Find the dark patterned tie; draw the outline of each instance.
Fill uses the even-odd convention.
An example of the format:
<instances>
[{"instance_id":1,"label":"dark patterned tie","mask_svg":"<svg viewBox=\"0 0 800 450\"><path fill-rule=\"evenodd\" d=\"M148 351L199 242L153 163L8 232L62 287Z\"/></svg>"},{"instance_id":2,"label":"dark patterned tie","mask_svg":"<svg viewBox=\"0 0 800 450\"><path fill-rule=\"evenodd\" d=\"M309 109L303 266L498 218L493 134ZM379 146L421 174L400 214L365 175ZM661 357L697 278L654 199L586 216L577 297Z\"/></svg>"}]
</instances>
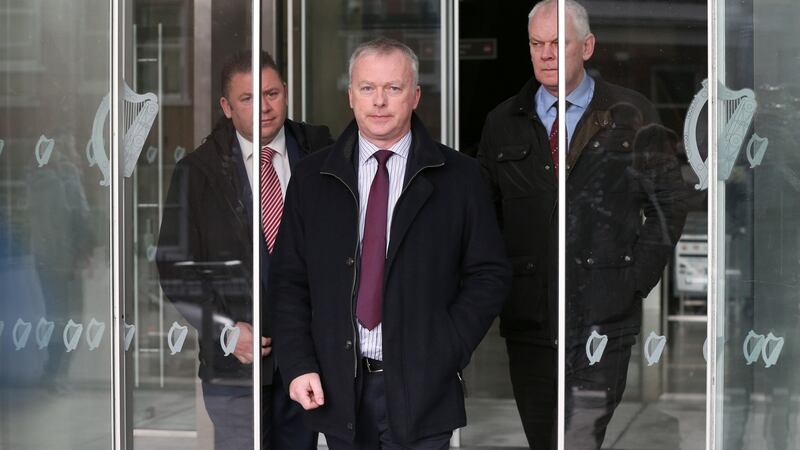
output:
<instances>
[{"instance_id":1,"label":"dark patterned tie","mask_svg":"<svg viewBox=\"0 0 800 450\"><path fill-rule=\"evenodd\" d=\"M362 243L359 284L356 313L359 322L369 330L374 329L381 321L384 265L386 257L388 203L389 189L389 176L386 164L393 152L386 150L379 150L373 154L378 163L378 167L370 189L366 213Z\"/></svg>"},{"instance_id":2,"label":"dark patterned tie","mask_svg":"<svg viewBox=\"0 0 800 450\"><path fill-rule=\"evenodd\" d=\"M558 151L558 116L557 114L555 121L554 121L549 134L549 140L551 155L553 161L554 167L554 173L557 180L558 176L558 162L559 158Z\"/></svg>"}]
</instances>

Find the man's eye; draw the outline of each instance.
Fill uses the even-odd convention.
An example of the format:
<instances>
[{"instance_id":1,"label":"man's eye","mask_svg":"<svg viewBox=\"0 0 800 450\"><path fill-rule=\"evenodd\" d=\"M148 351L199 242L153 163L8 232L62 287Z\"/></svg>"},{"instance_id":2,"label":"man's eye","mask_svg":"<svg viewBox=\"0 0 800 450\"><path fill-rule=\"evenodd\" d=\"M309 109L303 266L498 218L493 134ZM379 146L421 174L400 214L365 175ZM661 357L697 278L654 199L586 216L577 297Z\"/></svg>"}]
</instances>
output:
<instances>
[{"instance_id":1,"label":"man's eye","mask_svg":"<svg viewBox=\"0 0 800 450\"><path fill-rule=\"evenodd\" d=\"M365 93L372 92L373 88L374 87L368 86L362 86L360 89L361 91Z\"/></svg>"}]
</instances>

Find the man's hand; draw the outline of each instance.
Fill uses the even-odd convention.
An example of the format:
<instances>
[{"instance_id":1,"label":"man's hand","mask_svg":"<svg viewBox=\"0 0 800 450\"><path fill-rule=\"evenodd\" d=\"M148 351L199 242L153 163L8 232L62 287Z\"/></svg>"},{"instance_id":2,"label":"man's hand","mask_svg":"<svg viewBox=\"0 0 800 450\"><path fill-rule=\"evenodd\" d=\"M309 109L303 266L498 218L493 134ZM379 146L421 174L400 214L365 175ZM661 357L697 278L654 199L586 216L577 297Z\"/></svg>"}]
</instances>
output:
<instances>
[{"instance_id":1,"label":"man's hand","mask_svg":"<svg viewBox=\"0 0 800 450\"><path fill-rule=\"evenodd\" d=\"M306 410L315 409L324 405L324 395L319 374L315 373L308 373L297 377L290 383L289 390L289 394L291 399L297 402Z\"/></svg>"},{"instance_id":2,"label":"man's hand","mask_svg":"<svg viewBox=\"0 0 800 450\"><path fill-rule=\"evenodd\" d=\"M236 347L233 353L238 360L244 364L252 364L253 360L253 330L251 324L243 322L236 322L235 327L239 328L240 332ZM271 338L263 337L261 339L261 354L263 358L271 353Z\"/></svg>"}]
</instances>

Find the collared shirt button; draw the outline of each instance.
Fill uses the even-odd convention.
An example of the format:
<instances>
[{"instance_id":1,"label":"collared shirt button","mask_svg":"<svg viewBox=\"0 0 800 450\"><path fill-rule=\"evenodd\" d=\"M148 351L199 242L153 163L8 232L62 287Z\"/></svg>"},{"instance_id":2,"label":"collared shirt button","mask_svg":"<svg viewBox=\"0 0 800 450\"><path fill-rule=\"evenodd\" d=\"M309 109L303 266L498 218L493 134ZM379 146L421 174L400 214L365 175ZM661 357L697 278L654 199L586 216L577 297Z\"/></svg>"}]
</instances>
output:
<instances>
[{"instance_id":1,"label":"collared shirt button","mask_svg":"<svg viewBox=\"0 0 800 450\"><path fill-rule=\"evenodd\" d=\"M600 145L599 141L594 141L592 145L594 148L598 148Z\"/></svg>"},{"instance_id":2,"label":"collared shirt button","mask_svg":"<svg viewBox=\"0 0 800 450\"><path fill-rule=\"evenodd\" d=\"M622 145L624 148L628 148L630 145L628 141L624 141L622 144Z\"/></svg>"},{"instance_id":3,"label":"collared shirt button","mask_svg":"<svg viewBox=\"0 0 800 450\"><path fill-rule=\"evenodd\" d=\"M348 267L352 267L353 266L355 262L354 258L350 257L348 257L345 259L345 263Z\"/></svg>"},{"instance_id":4,"label":"collared shirt button","mask_svg":"<svg viewBox=\"0 0 800 450\"><path fill-rule=\"evenodd\" d=\"M352 349L353 348L353 344L352 340L348 339L349 340L346 340L344 348L346 352Z\"/></svg>"}]
</instances>

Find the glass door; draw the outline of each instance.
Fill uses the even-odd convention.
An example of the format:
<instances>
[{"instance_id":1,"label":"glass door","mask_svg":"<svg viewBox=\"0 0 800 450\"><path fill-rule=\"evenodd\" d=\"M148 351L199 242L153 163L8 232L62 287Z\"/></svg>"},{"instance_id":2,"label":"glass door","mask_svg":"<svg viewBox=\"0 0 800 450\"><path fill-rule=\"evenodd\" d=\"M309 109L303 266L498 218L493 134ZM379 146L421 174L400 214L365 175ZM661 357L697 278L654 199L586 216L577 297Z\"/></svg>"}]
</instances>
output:
<instances>
[{"instance_id":1,"label":"glass door","mask_svg":"<svg viewBox=\"0 0 800 450\"><path fill-rule=\"evenodd\" d=\"M628 2L584 2L585 10L573 2L565 2L564 57L558 68L564 71L557 96L566 96L558 115L544 107L537 111L559 155L559 188L565 189L564 254L564 339L557 344L564 353L564 448L704 449L706 397L706 367L703 350L707 326L707 276L706 194L698 181L707 177L704 171L694 172L683 146L695 137L695 131L686 132L687 117L693 117L693 98L707 76L707 17L705 4L677 1L656 1L647 8L631 8ZM532 18L531 58L545 87L549 76L541 70L552 63L552 56L544 45L555 14L553 7L544 6ZM554 97L537 94L536 100Z\"/></svg>"},{"instance_id":2,"label":"glass door","mask_svg":"<svg viewBox=\"0 0 800 450\"><path fill-rule=\"evenodd\" d=\"M716 345L715 434L716 448L735 449L786 449L796 447L798 439L797 397L800 385L795 374L800 361L797 346L797 299L800 209L798 175L800 164L797 155L798 132L793 119L800 114L797 47L800 7L792 1L773 0L740 2L718 1L718 49L716 62L720 67L716 93L718 118L715 190L717 230L715 246L718 257L716 275Z\"/></svg>"},{"instance_id":3,"label":"glass door","mask_svg":"<svg viewBox=\"0 0 800 450\"><path fill-rule=\"evenodd\" d=\"M111 218L109 189L86 150L91 141L96 108L109 91L109 1L89 0L55 4L38 1L0 1L0 172L0 448L29 449L54 448L108 449L112 446L111 343L110 279L111 248L109 225ZM101 140L109 136L101 127L96 133Z\"/></svg>"}]
</instances>

